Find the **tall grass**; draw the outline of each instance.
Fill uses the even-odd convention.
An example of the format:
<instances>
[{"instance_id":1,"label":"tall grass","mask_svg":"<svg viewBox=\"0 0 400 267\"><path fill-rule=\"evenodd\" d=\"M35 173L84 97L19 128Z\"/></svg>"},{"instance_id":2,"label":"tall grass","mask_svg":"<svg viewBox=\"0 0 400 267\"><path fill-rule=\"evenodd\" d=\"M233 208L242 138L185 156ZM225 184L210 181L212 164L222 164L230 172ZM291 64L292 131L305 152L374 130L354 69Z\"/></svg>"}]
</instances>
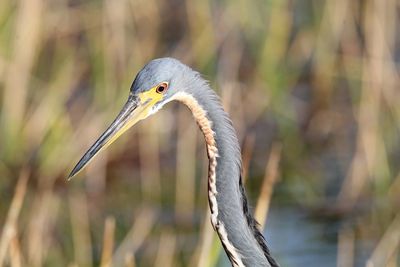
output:
<instances>
[{"instance_id":1,"label":"tall grass","mask_svg":"<svg viewBox=\"0 0 400 267\"><path fill-rule=\"evenodd\" d=\"M113 0L94 1L2 0L0 4L0 231L0 266L216 266L222 250L209 222L206 194L207 163L203 141L188 111L174 103L136 127L98 157L79 178L67 183L65 178L75 162L110 122L124 102L134 75L149 59L162 56L175 56L200 71L222 98L225 109L230 112L243 147L244 175L251 203L260 222L268 227L267 212L270 204L300 207L311 215L343 221L338 236L338 266L354 266L360 240L370 240L373 248L364 264L368 266L399 266L400 124L398 55L399 51L399 2L394 0L338 1L297 1L279 0L257 1L201 1Z\"/></svg>"}]
</instances>

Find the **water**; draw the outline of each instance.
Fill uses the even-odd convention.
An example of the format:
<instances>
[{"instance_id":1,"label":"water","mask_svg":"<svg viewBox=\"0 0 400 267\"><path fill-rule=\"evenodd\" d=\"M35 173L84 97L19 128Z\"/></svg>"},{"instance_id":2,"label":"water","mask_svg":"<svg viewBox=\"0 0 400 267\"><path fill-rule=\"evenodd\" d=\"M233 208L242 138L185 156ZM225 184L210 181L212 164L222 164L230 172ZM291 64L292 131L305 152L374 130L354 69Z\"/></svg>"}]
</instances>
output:
<instances>
[{"instance_id":1,"label":"water","mask_svg":"<svg viewBox=\"0 0 400 267\"><path fill-rule=\"evenodd\" d=\"M267 227L264 233L271 249L273 255L282 267L302 266L315 267L325 266L326 267L337 267L338 235L341 221L318 220L312 219L305 213L299 209L284 207L273 207L270 211L267 223ZM373 248L373 242L356 240L354 255L354 266L364 266Z\"/></svg>"},{"instance_id":2,"label":"water","mask_svg":"<svg viewBox=\"0 0 400 267\"><path fill-rule=\"evenodd\" d=\"M272 208L269 213L265 235L274 256L281 266L297 266L320 267L322 262L325 267L336 266L337 250L337 224L333 223L326 225L326 222L317 222L309 220L305 214L299 210L291 208Z\"/></svg>"}]
</instances>

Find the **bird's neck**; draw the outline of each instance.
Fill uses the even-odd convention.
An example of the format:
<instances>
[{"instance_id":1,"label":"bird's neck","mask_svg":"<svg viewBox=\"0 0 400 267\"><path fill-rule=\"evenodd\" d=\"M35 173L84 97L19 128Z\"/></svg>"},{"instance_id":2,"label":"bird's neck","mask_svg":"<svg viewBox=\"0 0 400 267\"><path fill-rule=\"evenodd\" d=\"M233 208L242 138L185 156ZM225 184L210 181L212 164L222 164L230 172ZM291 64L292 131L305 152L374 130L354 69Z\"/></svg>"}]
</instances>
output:
<instances>
[{"instance_id":1,"label":"bird's neck","mask_svg":"<svg viewBox=\"0 0 400 267\"><path fill-rule=\"evenodd\" d=\"M231 121L221 105L218 97L206 84L203 88L196 88L187 92L178 93L175 97L175 99L185 104L192 112L195 119L205 138L209 160L208 181L208 196L211 213L211 223L217 233L226 252L233 266L278 266L271 257L267 248L263 237L257 228L257 224L251 215L248 210L247 201L241 179L241 156L239 143L232 125Z\"/></svg>"}]
</instances>

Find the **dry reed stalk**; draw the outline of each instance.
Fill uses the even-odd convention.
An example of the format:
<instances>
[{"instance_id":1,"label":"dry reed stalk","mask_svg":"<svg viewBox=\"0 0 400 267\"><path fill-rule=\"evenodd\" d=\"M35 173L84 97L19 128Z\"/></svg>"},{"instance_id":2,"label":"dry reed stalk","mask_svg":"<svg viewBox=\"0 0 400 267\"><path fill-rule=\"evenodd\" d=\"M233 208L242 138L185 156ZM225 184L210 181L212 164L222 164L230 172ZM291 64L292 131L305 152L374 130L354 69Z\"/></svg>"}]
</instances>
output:
<instances>
[{"instance_id":1,"label":"dry reed stalk","mask_svg":"<svg viewBox=\"0 0 400 267\"><path fill-rule=\"evenodd\" d=\"M391 199L396 200L398 197L400 193L400 173L398 173L398 174L390 186L388 190L388 195Z\"/></svg>"},{"instance_id":2,"label":"dry reed stalk","mask_svg":"<svg viewBox=\"0 0 400 267\"><path fill-rule=\"evenodd\" d=\"M132 52L131 58L132 60L131 65L135 65L139 67L146 62L154 57L157 53L159 35L161 22L160 17L163 17L160 8L160 3L154 0L130 0L130 12L127 17L131 19L126 23L137 26L133 28L134 34L130 36L135 36L128 41L130 45L128 49ZM147 25L144 28L143 25ZM140 12L136 11L140 10Z\"/></svg>"},{"instance_id":3,"label":"dry reed stalk","mask_svg":"<svg viewBox=\"0 0 400 267\"><path fill-rule=\"evenodd\" d=\"M0 239L0 266L3 266L7 251L13 238L18 238L16 237L17 229L17 223L18 219L26 192L29 175L29 171L25 168L21 170L17 184L15 188L15 192L12 200L10 206Z\"/></svg>"},{"instance_id":4,"label":"dry reed stalk","mask_svg":"<svg viewBox=\"0 0 400 267\"><path fill-rule=\"evenodd\" d=\"M382 17L374 23L381 23L384 30L385 37L385 41L382 47L383 62L381 66L382 70L383 79L382 95L390 109L392 115L398 124L400 121L400 111L398 103L398 100L400 96L400 91L398 90L400 81L400 75L398 71L395 58L397 53L398 47L396 39L398 26L398 13L399 2L396 0L389 0L379 4L383 5L381 13L384 13L384 21Z\"/></svg>"},{"instance_id":5,"label":"dry reed stalk","mask_svg":"<svg viewBox=\"0 0 400 267\"><path fill-rule=\"evenodd\" d=\"M239 86L234 82L238 80L238 77L240 64L243 54L242 48L242 44L238 35L237 31L232 31L231 34L227 34L226 39L222 41L220 45L221 53L221 59L218 63L218 74L217 78L218 88L215 89L220 90L222 104L225 111L233 116L235 116L236 109L232 108L232 103L241 103L241 101L236 102L232 100L235 94L240 101L242 96L241 97Z\"/></svg>"},{"instance_id":6,"label":"dry reed stalk","mask_svg":"<svg viewBox=\"0 0 400 267\"><path fill-rule=\"evenodd\" d=\"M275 143L272 147L268 161L266 166L264 178L260 194L258 198L257 204L255 209L254 216L261 226L263 228L265 224L268 214L269 208L274 186L278 178L279 174L279 163L281 155L282 145Z\"/></svg>"},{"instance_id":7,"label":"dry reed stalk","mask_svg":"<svg viewBox=\"0 0 400 267\"><path fill-rule=\"evenodd\" d=\"M242 93L242 88L239 82L239 74L240 66L243 54L243 45L241 39L237 30L233 30L226 34L226 38L217 43L216 45L220 46L221 52L221 59L218 64L217 91L220 91L222 105L224 109L232 118L238 136L240 137L245 135L246 131L245 127L248 125L245 119L246 102Z\"/></svg>"},{"instance_id":8,"label":"dry reed stalk","mask_svg":"<svg viewBox=\"0 0 400 267\"><path fill-rule=\"evenodd\" d=\"M394 254L389 260L386 266L387 267L398 267L398 255L396 254Z\"/></svg>"},{"instance_id":9,"label":"dry reed stalk","mask_svg":"<svg viewBox=\"0 0 400 267\"><path fill-rule=\"evenodd\" d=\"M131 253L127 253L125 256L125 261L124 266L127 267L136 267L135 258L133 254Z\"/></svg>"},{"instance_id":10,"label":"dry reed stalk","mask_svg":"<svg viewBox=\"0 0 400 267\"><path fill-rule=\"evenodd\" d=\"M279 65L284 58L289 42L293 21L293 19L288 11L288 1L273 1L270 7L270 15L265 18L267 18L268 30L267 28L268 33L265 37L263 46L261 49L261 54L258 68L261 76L264 76L264 79L272 78L274 77L265 77L264 70L273 70L272 74L277 70Z\"/></svg>"},{"instance_id":11,"label":"dry reed stalk","mask_svg":"<svg viewBox=\"0 0 400 267\"><path fill-rule=\"evenodd\" d=\"M345 0L341 0L339 1L329 1L325 2L324 9L320 26L316 41L313 69L316 76L316 84L319 90L318 96L319 98L319 102L326 104L331 98L332 88L334 88L333 83L333 77L332 73L334 72L337 58L336 52L338 48L348 15L351 9L349 8L350 2Z\"/></svg>"},{"instance_id":12,"label":"dry reed stalk","mask_svg":"<svg viewBox=\"0 0 400 267\"><path fill-rule=\"evenodd\" d=\"M95 157L97 158L90 163L86 168L85 176L85 180L84 180L86 184L87 192L90 196L101 194L105 192L106 188L107 165L109 157L109 152L105 150Z\"/></svg>"},{"instance_id":13,"label":"dry reed stalk","mask_svg":"<svg viewBox=\"0 0 400 267\"><path fill-rule=\"evenodd\" d=\"M337 263L337 267L353 267L354 265L355 240L355 238L354 233L352 229L340 229L338 236L338 248Z\"/></svg>"},{"instance_id":14,"label":"dry reed stalk","mask_svg":"<svg viewBox=\"0 0 400 267\"><path fill-rule=\"evenodd\" d=\"M185 55L201 55L201 57L196 57L196 60L199 66L203 66L213 57L218 45L214 38L225 31L221 31L217 35L214 28L210 22L213 21L212 16L210 3L207 1L186 1L185 3L189 30L188 32L187 40L189 52Z\"/></svg>"},{"instance_id":15,"label":"dry reed stalk","mask_svg":"<svg viewBox=\"0 0 400 267\"><path fill-rule=\"evenodd\" d=\"M125 261L127 255L134 254L137 250L143 243L146 238L149 234L155 221L156 217L156 212L149 208L144 208L138 215L133 225L128 233L124 239L118 247L115 252L112 259L112 266L122 266Z\"/></svg>"},{"instance_id":16,"label":"dry reed stalk","mask_svg":"<svg viewBox=\"0 0 400 267\"><path fill-rule=\"evenodd\" d=\"M3 125L10 135L8 136L17 136L16 132L20 129L26 108L26 102L28 94L29 80L34 63L38 48L40 33L40 25L42 17L42 12L44 1L40 0L20 0L17 6L18 10L16 21L16 27L14 31L13 54L9 65L7 69L7 73L4 88L2 111L2 122L6 124Z\"/></svg>"},{"instance_id":17,"label":"dry reed stalk","mask_svg":"<svg viewBox=\"0 0 400 267\"><path fill-rule=\"evenodd\" d=\"M368 177L372 177L376 179L382 178L387 175L388 163L387 163L385 147L382 139L379 133L379 118L383 85L384 81L384 67L386 60L384 52L386 29L382 23L385 21L384 2L371 0L367 2L365 21L364 28L366 32L366 45L367 55L364 59L363 70L363 81L359 111L357 120L359 128L357 135L357 140L356 151L351 166L350 171L343 184L338 199L339 206L348 209L352 207L362 191L366 182ZM379 169L383 174L378 172Z\"/></svg>"},{"instance_id":18,"label":"dry reed stalk","mask_svg":"<svg viewBox=\"0 0 400 267\"><path fill-rule=\"evenodd\" d=\"M155 261L154 266L157 267L170 267L175 266L174 263L174 257L176 249L176 235L168 231L166 231L161 235L159 243L158 250Z\"/></svg>"},{"instance_id":19,"label":"dry reed stalk","mask_svg":"<svg viewBox=\"0 0 400 267\"><path fill-rule=\"evenodd\" d=\"M388 262L395 256L398 251L400 247L400 213L396 215L396 216L392 222L389 226L377 245L368 261L366 266L369 267L387 266Z\"/></svg>"},{"instance_id":20,"label":"dry reed stalk","mask_svg":"<svg viewBox=\"0 0 400 267\"><path fill-rule=\"evenodd\" d=\"M115 218L113 217L107 217L105 223L104 233L103 238L103 246L100 266L103 267L111 267L111 262L114 245L114 241L115 223Z\"/></svg>"},{"instance_id":21,"label":"dry reed stalk","mask_svg":"<svg viewBox=\"0 0 400 267\"><path fill-rule=\"evenodd\" d=\"M211 253L213 246L217 239L217 235L215 234L214 230L211 225L210 220L210 212L208 211L203 223L203 227L202 230L200 234L201 240L195 252L191 261L191 266L194 265L199 267L208 266L213 266L212 263L213 261Z\"/></svg>"},{"instance_id":22,"label":"dry reed stalk","mask_svg":"<svg viewBox=\"0 0 400 267\"><path fill-rule=\"evenodd\" d=\"M119 1L108 0L104 1L103 14L103 35L104 59L107 69L104 74L105 76L105 82L104 86L107 88L120 88L120 83L123 79L121 70L125 70L127 66L126 63L127 59L126 36L126 31L127 13L128 1ZM108 99L115 99L115 94L119 91L115 90L105 90Z\"/></svg>"},{"instance_id":23,"label":"dry reed stalk","mask_svg":"<svg viewBox=\"0 0 400 267\"><path fill-rule=\"evenodd\" d=\"M21 131L26 138L26 146L31 150L36 149L44 140L51 128L59 127L60 119L65 112L63 104L71 87L73 87L73 83L76 79L73 75L74 62L73 60L65 62L58 74L54 74L56 76L50 83L52 84L44 84L40 83L38 87L49 92L42 96L36 106L32 107L26 117L23 128ZM35 80L35 84L40 82Z\"/></svg>"},{"instance_id":24,"label":"dry reed stalk","mask_svg":"<svg viewBox=\"0 0 400 267\"><path fill-rule=\"evenodd\" d=\"M69 194L69 203L72 233L75 263L81 266L92 266L92 247L90 233L90 225L86 195L83 193L74 192Z\"/></svg>"},{"instance_id":25,"label":"dry reed stalk","mask_svg":"<svg viewBox=\"0 0 400 267\"><path fill-rule=\"evenodd\" d=\"M28 249L28 266L38 267L43 265L43 263L49 253L49 248L53 237L51 234L58 214L59 200L59 196L55 195L51 188L45 188L44 191L37 195L32 205L29 217L29 223L27 233L25 236Z\"/></svg>"},{"instance_id":26,"label":"dry reed stalk","mask_svg":"<svg viewBox=\"0 0 400 267\"><path fill-rule=\"evenodd\" d=\"M195 186L196 170L196 156L197 134L198 131L196 126L186 109L181 107L179 110L177 123L178 127L177 136L176 183L175 193L176 197L175 204L175 214L177 219L181 218L192 220L195 203L196 190Z\"/></svg>"},{"instance_id":27,"label":"dry reed stalk","mask_svg":"<svg viewBox=\"0 0 400 267\"><path fill-rule=\"evenodd\" d=\"M11 267L21 267L22 265L22 254L20 244L17 235L14 235L14 236L11 241L10 248L10 262Z\"/></svg>"},{"instance_id":28,"label":"dry reed stalk","mask_svg":"<svg viewBox=\"0 0 400 267\"><path fill-rule=\"evenodd\" d=\"M160 165L160 158L159 160L160 152L159 137L158 132L159 122L159 118L154 117L147 122L145 127L140 127L139 145L140 161L141 186L144 199L152 200L156 202L161 201L161 188Z\"/></svg>"},{"instance_id":29,"label":"dry reed stalk","mask_svg":"<svg viewBox=\"0 0 400 267\"><path fill-rule=\"evenodd\" d=\"M245 183L248 178L249 169L252 156L254 148L256 138L255 134L251 134L253 133L250 134L246 136L242 152L242 175L243 183Z\"/></svg>"}]
</instances>

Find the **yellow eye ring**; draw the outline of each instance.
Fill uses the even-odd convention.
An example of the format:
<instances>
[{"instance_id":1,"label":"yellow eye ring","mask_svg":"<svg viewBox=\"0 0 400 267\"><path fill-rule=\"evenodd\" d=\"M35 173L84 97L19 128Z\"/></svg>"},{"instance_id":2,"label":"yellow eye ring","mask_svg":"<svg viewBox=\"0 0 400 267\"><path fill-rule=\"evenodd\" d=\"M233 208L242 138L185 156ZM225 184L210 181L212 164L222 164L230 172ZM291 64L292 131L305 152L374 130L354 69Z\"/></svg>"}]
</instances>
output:
<instances>
[{"instance_id":1,"label":"yellow eye ring","mask_svg":"<svg viewBox=\"0 0 400 267\"><path fill-rule=\"evenodd\" d=\"M162 94L166 92L168 88L168 83L166 82L162 82L164 83L159 84L156 89L156 92L160 94Z\"/></svg>"}]
</instances>

